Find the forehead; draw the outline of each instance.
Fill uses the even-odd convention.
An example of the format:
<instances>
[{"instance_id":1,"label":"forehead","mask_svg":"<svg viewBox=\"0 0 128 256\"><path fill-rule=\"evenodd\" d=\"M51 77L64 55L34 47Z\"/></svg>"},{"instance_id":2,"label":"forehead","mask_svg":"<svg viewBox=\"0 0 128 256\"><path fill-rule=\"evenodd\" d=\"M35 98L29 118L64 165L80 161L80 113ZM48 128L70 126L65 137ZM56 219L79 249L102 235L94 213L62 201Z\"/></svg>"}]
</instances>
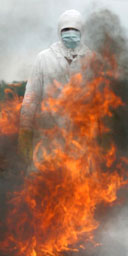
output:
<instances>
[{"instance_id":1,"label":"forehead","mask_svg":"<svg viewBox=\"0 0 128 256\"><path fill-rule=\"evenodd\" d=\"M66 31L72 30L79 31L78 29L70 27L69 27L62 29L61 32Z\"/></svg>"}]
</instances>

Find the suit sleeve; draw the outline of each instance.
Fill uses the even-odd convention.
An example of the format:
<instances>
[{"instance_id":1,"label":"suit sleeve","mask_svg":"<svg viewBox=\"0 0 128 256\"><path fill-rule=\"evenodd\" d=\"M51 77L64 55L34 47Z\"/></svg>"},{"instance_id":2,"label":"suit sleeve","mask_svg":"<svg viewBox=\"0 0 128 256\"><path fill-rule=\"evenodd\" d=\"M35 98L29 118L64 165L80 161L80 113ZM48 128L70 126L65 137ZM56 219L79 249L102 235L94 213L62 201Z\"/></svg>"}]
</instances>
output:
<instances>
[{"instance_id":1,"label":"suit sleeve","mask_svg":"<svg viewBox=\"0 0 128 256\"><path fill-rule=\"evenodd\" d=\"M24 97L21 109L20 120L20 128L22 129L32 130L33 128L33 124L34 118L36 111L37 107L39 104L42 98L43 84L43 71L41 67L41 58L39 54L37 56L34 64L32 70L30 77L27 83Z\"/></svg>"}]
</instances>

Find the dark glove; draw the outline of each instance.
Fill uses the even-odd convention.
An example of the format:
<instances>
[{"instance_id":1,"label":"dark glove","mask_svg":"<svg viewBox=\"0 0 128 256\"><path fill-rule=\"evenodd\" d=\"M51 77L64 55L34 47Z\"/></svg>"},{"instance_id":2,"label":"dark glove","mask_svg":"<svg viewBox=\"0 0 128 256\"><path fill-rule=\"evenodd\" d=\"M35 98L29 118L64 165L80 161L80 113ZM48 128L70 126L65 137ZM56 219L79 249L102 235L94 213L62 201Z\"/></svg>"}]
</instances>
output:
<instances>
[{"instance_id":1,"label":"dark glove","mask_svg":"<svg viewBox=\"0 0 128 256\"><path fill-rule=\"evenodd\" d=\"M31 130L21 128L19 131L18 144L18 150L22 157L24 158L25 162L30 163L28 162L32 161L33 149L33 131Z\"/></svg>"}]
</instances>

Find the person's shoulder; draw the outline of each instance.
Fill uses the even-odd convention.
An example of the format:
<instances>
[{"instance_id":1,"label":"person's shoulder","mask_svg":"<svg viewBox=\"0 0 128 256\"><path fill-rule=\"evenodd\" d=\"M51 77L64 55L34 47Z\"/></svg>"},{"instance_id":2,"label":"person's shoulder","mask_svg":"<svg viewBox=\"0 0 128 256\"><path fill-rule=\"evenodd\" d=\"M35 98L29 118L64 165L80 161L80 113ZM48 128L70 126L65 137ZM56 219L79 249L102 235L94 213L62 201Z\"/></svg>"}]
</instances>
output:
<instances>
[{"instance_id":1,"label":"person's shoulder","mask_svg":"<svg viewBox=\"0 0 128 256\"><path fill-rule=\"evenodd\" d=\"M37 58L41 58L49 52L50 48L48 48L43 50L39 52L38 51Z\"/></svg>"},{"instance_id":2,"label":"person's shoulder","mask_svg":"<svg viewBox=\"0 0 128 256\"><path fill-rule=\"evenodd\" d=\"M86 54L91 55L92 54L92 50L85 44L83 44L82 47L82 51Z\"/></svg>"},{"instance_id":3,"label":"person's shoulder","mask_svg":"<svg viewBox=\"0 0 128 256\"><path fill-rule=\"evenodd\" d=\"M61 44L60 45L60 41L54 43L50 46L50 50L54 50L54 51L59 49Z\"/></svg>"},{"instance_id":4,"label":"person's shoulder","mask_svg":"<svg viewBox=\"0 0 128 256\"><path fill-rule=\"evenodd\" d=\"M52 52L50 51L57 50L59 47L59 42L56 42L54 43L47 48L41 51L37 54L37 57L40 58L44 57L44 56L49 54L50 53Z\"/></svg>"}]
</instances>

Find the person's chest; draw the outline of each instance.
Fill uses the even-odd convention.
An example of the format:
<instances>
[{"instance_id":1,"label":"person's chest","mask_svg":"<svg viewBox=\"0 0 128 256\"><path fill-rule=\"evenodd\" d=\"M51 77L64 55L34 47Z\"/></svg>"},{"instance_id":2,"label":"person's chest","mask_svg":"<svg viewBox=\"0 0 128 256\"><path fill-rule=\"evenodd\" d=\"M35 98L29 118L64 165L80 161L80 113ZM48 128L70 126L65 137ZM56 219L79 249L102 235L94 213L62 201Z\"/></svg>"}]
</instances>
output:
<instances>
[{"instance_id":1,"label":"person's chest","mask_svg":"<svg viewBox=\"0 0 128 256\"><path fill-rule=\"evenodd\" d=\"M75 74L80 73L81 73L82 69L81 60L80 56L75 57L73 60L69 61L63 56L57 57L53 55L48 58L45 58L44 65L44 69L43 67L44 72L43 79L44 82L43 87L43 95L44 97L50 94L54 97L58 96L59 92L61 92L62 88L68 83L69 83L71 79Z\"/></svg>"}]
</instances>

